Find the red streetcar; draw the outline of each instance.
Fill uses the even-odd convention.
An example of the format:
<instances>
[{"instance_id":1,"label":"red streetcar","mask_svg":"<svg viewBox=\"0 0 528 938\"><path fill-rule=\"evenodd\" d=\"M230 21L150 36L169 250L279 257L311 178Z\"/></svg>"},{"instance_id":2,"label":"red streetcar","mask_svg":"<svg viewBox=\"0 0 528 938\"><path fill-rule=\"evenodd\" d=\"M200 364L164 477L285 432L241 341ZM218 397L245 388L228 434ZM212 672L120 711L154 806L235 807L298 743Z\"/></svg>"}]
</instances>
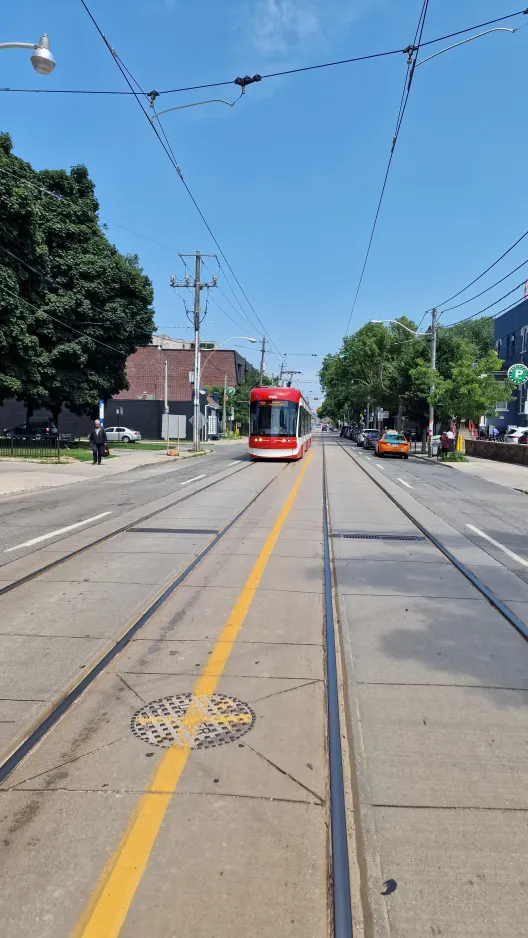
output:
<instances>
[{"instance_id":1,"label":"red streetcar","mask_svg":"<svg viewBox=\"0 0 528 938\"><path fill-rule=\"evenodd\" d=\"M300 459L311 445L312 439L312 414L300 391L292 388L272 387L260 387L252 389L250 397L250 410L249 453L252 458L267 458Z\"/></svg>"}]
</instances>

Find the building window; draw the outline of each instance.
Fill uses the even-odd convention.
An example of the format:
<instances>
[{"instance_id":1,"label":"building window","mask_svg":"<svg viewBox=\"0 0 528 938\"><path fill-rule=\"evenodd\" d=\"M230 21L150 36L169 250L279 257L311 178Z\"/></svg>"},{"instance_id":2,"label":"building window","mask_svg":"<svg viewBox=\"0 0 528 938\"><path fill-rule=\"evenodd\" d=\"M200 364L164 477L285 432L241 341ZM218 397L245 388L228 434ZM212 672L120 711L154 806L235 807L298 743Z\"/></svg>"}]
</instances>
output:
<instances>
[{"instance_id":1,"label":"building window","mask_svg":"<svg viewBox=\"0 0 528 938\"><path fill-rule=\"evenodd\" d=\"M527 346L528 326L523 326L521 330L521 353L525 353L527 350Z\"/></svg>"},{"instance_id":2,"label":"building window","mask_svg":"<svg viewBox=\"0 0 528 938\"><path fill-rule=\"evenodd\" d=\"M515 331L508 336L508 358L514 358L516 353L516 341Z\"/></svg>"},{"instance_id":3,"label":"building window","mask_svg":"<svg viewBox=\"0 0 528 938\"><path fill-rule=\"evenodd\" d=\"M502 345L502 339L497 339L495 343L495 349L498 355L500 356L500 353Z\"/></svg>"},{"instance_id":4,"label":"building window","mask_svg":"<svg viewBox=\"0 0 528 938\"><path fill-rule=\"evenodd\" d=\"M496 404L496 408L497 412L507 412L508 410L508 403L506 402L500 402Z\"/></svg>"}]
</instances>

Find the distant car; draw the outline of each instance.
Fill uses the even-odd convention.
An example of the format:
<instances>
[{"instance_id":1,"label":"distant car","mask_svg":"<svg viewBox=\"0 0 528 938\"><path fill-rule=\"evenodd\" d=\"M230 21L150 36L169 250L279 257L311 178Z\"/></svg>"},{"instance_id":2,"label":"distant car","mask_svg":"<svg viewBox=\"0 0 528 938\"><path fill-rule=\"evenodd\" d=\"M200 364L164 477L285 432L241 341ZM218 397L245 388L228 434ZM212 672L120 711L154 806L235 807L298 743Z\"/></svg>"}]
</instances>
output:
<instances>
[{"instance_id":1,"label":"distant car","mask_svg":"<svg viewBox=\"0 0 528 938\"><path fill-rule=\"evenodd\" d=\"M380 457L387 455L394 455L400 458L408 459L409 455L410 446L408 441L402 433L392 432L384 432L381 436L375 443L375 448L376 454Z\"/></svg>"},{"instance_id":2,"label":"distant car","mask_svg":"<svg viewBox=\"0 0 528 938\"><path fill-rule=\"evenodd\" d=\"M8 438L19 437L29 437L35 440L40 440L46 438L56 438L58 431L56 426L52 420L37 418L29 420L27 424L4 429L3 436Z\"/></svg>"},{"instance_id":3,"label":"distant car","mask_svg":"<svg viewBox=\"0 0 528 938\"><path fill-rule=\"evenodd\" d=\"M118 426L120 427L105 427L108 442L121 442L125 443L141 441L141 434L137 431L129 428Z\"/></svg>"},{"instance_id":4,"label":"distant car","mask_svg":"<svg viewBox=\"0 0 528 938\"><path fill-rule=\"evenodd\" d=\"M527 428L519 427L506 433L504 439L504 443L514 444L518 444L520 439L526 432Z\"/></svg>"},{"instance_id":5,"label":"distant car","mask_svg":"<svg viewBox=\"0 0 528 938\"><path fill-rule=\"evenodd\" d=\"M322 432L326 432L328 431L328 427L326 424L324 426L323 424L321 428Z\"/></svg>"},{"instance_id":6,"label":"distant car","mask_svg":"<svg viewBox=\"0 0 528 938\"><path fill-rule=\"evenodd\" d=\"M524 444L528 445L528 429L525 429L522 436L518 438L518 444Z\"/></svg>"},{"instance_id":7,"label":"distant car","mask_svg":"<svg viewBox=\"0 0 528 938\"><path fill-rule=\"evenodd\" d=\"M378 441L381 435L380 431L376 430L369 430L365 432L364 449L375 449L376 442Z\"/></svg>"}]
</instances>

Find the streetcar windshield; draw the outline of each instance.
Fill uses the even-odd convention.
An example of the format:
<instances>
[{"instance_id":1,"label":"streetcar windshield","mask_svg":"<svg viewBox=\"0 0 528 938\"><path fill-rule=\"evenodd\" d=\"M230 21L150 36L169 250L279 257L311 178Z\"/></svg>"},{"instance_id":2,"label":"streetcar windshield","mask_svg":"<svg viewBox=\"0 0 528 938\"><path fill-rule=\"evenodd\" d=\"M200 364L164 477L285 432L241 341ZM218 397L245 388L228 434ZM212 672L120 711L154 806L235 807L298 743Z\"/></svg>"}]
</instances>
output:
<instances>
[{"instance_id":1,"label":"streetcar windshield","mask_svg":"<svg viewBox=\"0 0 528 938\"><path fill-rule=\"evenodd\" d=\"M291 401L280 401L265 400L251 402L250 409L250 436L284 436L295 437L297 433L297 419L298 405Z\"/></svg>"}]
</instances>

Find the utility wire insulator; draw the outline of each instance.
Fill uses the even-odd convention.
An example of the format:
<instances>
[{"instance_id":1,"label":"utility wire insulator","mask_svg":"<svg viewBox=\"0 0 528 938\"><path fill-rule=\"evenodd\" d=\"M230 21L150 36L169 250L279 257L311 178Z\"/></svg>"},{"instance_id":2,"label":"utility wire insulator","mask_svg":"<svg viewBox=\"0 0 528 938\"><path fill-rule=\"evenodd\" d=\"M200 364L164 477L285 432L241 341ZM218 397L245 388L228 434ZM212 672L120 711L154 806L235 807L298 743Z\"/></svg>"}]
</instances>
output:
<instances>
[{"instance_id":1,"label":"utility wire insulator","mask_svg":"<svg viewBox=\"0 0 528 938\"><path fill-rule=\"evenodd\" d=\"M408 55L407 63L409 66L412 64L414 52L418 51L417 47L413 45L409 45L408 47L402 50L403 53Z\"/></svg>"},{"instance_id":2,"label":"utility wire insulator","mask_svg":"<svg viewBox=\"0 0 528 938\"><path fill-rule=\"evenodd\" d=\"M150 91L147 96L149 98L150 106L154 108L154 103L156 99L159 95L160 93L155 90Z\"/></svg>"},{"instance_id":3,"label":"utility wire insulator","mask_svg":"<svg viewBox=\"0 0 528 938\"><path fill-rule=\"evenodd\" d=\"M260 82L262 79L259 74L256 74L252 77L246 75L244 78L238 77L234 80L234 83L241 87L243 90L249 85L256 82Z\"/></svg>"}]
</instances>

